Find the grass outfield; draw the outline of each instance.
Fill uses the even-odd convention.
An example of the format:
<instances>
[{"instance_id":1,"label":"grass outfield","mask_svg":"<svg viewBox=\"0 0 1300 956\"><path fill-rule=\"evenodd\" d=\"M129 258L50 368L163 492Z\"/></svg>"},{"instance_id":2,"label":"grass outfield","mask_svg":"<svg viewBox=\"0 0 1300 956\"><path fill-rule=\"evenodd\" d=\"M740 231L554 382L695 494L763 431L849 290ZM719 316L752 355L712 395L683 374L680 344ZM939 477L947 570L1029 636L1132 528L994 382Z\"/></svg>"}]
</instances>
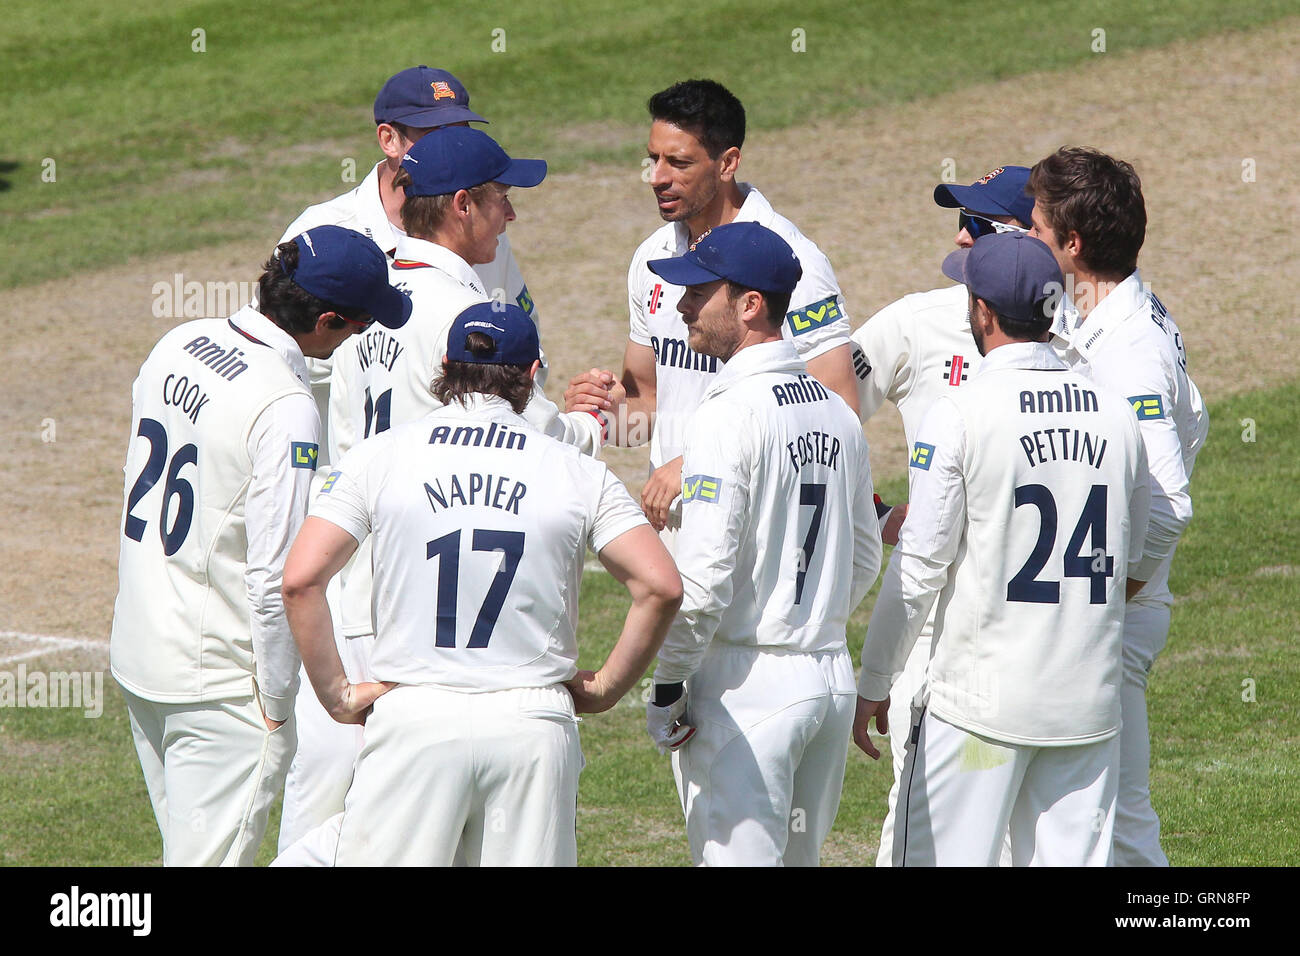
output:
<instances>
[{"instance_id":1,"label":"grass outfield","mask_svg":"<svg viewBox=\"0 0 1300 956\"><path fill-rule=\"evenodd\" d=\"M1266 23L1295 12L1290 0L1175 0L1135 12L1125 0L1053 0L1036 4L911 2L848 5L838 0L806 0L778 13L762 0L667 0L650 6L605 0L462 5L398 2L377 7L289 0L274 7L217 0L151 6L119 0L77 0L56 5L25 4L6 12L0 55L7 67L0 102L6 129L0 152L0 245L26 252L0 261L0 289L144 257L257 236L275 237L305 204L341 192L343 164L353 159L360 178L376 154L369 109L377 88L396 66L421 62L454 67L504 143L524 155L544 155L560 170L587 161L639 162L643 149L645 97L684 76L708 74L731 86L747 105L752 128L772 129L1047 68L1068 68L1096 58L1094 30L1104 30L1107 55Z\"/></svg>"},{"instance_id":2,"label":"grass outfield","mask_svg":"<svg viewBox=\"0 0 1300 956\"><path fill-rule=\"evenodd\" d=\"M1300 858L1300 702L1293 691L1300 683L1300 590L1295 585L1300 566L1300 502L1279 490L1300 487L1300 384L1215 403L1208 449L1198 464L1192 489L1197 513L1175 562L1173 637L1153 672L1149 698L1153 733L1152 790L1164 827L1164 846L1174 866L1285 865ZM159 863L161 847L134 752L124 705L110 683L103 717L92 721L73 710L0 710L0 865L126 865ZM580 781L579 860L586 865L675 865L690 862L667 759L659 757L644 734L642 704L631 698L607 714L585 719L581 732L588 765ZM876 765L852 749L840 812L823 856L828 863L867 864L874 855L890 773L886 756ZM610 577L593 573L584 583L581 616L582 666L598 665L619 629L627 601ZM867 598L850 627L851 650L857 658L872 598ZM903 496L904 484L896 479L879 489L888 500ZM274 821L259 861L270 860L276 828ZM1251 420L1255 441L1242 441Z\"/></svg>"}]
</instances>

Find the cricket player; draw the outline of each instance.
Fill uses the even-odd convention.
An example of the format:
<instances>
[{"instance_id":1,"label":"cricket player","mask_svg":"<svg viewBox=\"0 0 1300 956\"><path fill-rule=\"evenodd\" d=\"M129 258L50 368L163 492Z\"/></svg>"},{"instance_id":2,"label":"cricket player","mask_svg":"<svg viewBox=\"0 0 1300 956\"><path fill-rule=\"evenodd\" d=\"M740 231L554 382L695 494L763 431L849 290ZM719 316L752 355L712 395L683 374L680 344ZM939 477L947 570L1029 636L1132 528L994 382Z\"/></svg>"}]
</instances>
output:
<instances>
[{"instance_id":1,"label":"cricket player","mask_svg":"<svg viewBox=\"0 0 1300 956\"><path fill-rule=\"evenodd\" d=\"M681 583L671 559L623 486L603 464L531 427L521 414L532 399L540 355L536 326L520 308L484 302L463 309L450 328L443 374L432 386L443 408L420 419L385 431L346 453L323 486L286 566L285 602L310 680L327 711L340 721L361 721L374 701L340 830L338 865L451 865L459 846L470 865L575 865L577 781L582 765L576 714L609 709L634 685L652 659L681 600ZM377 630L371 667L376 684L350 683L338 655L324 589L361 540L372 539ZM619 640L599 672L578 672L576 637L579 585L588 546L633 599Z\"/></svg>"},{"instance_id":2,"label":"cricket player","mask_svg":"<svg viewBox=\"0 0 1300 956\"><path fill-rule=\"evenodd\" d=\"M305 357L327 358L342 342L376 322L388 329L400 328L410 313L410 301L389 285L385 256L369 238L336 226L319 226L278 246L259 280L259 308L245 307L229 318L188 322L165 335L151 352L133 386L132 440L128 451L117 595L110 644L112 673L124 691L136 747L162 837L164 865L251 865L264 833L270 804L283 782L295 745L293 708L299 662L281 604L283 562L304 515L319 448L319 417L309 389Z\"/></svg>"},{"instance_id":3,"label":"cricket player","mask_svg":"<svg viewBox=\"0 0 1300 956\"><path fill-rule=\"evenodd\" d=\"M1144 286L1136 261L1145 237L1146 215L1140 180L1131 165L1089 148L1064 147L1034 166L1027 186L1035 198L1034 234L1049 246L1066 276L1069 295L1061 301L1053 327L1052 343L1069 367L1131 403L1146 443L1150 469L1151 516L1142 561L1131 573L1130 600L1125 617L1120 776L1115 831L1115 863L1122 866L1168 866L1159 842L1159 820L1151 804L1149 784L1150 748L1145 693L1151 666L1168 639L1172 598L1168 579L1175 548L1192 515L1189 484L1196 457L1208 434L1209 416L1198 389L1188 374L1185 347L1178 327L1157 296Z\"/></svg>"},{"instance_id":4,"label":"cricket player","mask_svg":"<svg viewBox=\"0 0 1300 956\"><path fill-rule=\"evenodd\" d=\"M371 330L335 357L330 398L331 461L337 461L352 447L399 424L419 419L444 405L430 389L446 351L448 330L457 315L471 304L493 301L473 267L495 256L498 238L515 217L508 190L539 185L546 174L545 161L512 159L494 140L475 128L449 126L430 131L412 146L393 182L407 194L401 210L406 233L399 241L390 272L393 283L412 297L412 321L399 331ZM282 865L322 864L333 858L332 839L319 828L340 812L362 736L358 727L347 734L319 732L335 743L327 762L316 761L307 789L295 805L294 829L280 840ZM345 664L354 680L368 680L368 659L375 632L375 596L372 591L370 543L363 543L343 573L338 623ZM533 378L533 395L522 413L535 427L593 456L600 450L601 422L588 412L560 413Z\"/></svg>"},{"instance_id":5,"label":"cricket player","mask_svg":"<svg viewBox=\"0 0 1300 956\"><path fill-rule=\"evenodd\" d=\"M354 189L303 211L287 229L282 242L308 228L324 224L340 225L359 231L376 241L391 263L399 240L404 237L400 210L406 194L392 183L408 150L432 128L488 121L469 108L469 96L463 84L450 72L421 65L400 71L387 79L372 105L376 137L383 157ZM286 782L279 843L281 852L313 826L340 809L359 743L359 728L344 727L328 717L305 680L301 681L296 717L299 740ZM537 322L538 314L520 272L506 232L499 235L494 259L473 265L479 284L492 297L519 304ZM322 426L319 463L322 473L331 460L328 412L332 360L307 360ZM352 658L363 652L356 645L349 646L340 633L340 651L352 667ZM538 380L545 384L545 358ZM337 582L331 590L337 608Z\"/></svg>"},{"instance_id":6,"label":"cricket player","mask_svg":"<svg viewBox=\"0 0 1300 956\"><path fill-rule=\"evenodd\" d=\"M886 306L853 333L853 366L858 379L859 414L865 422L887 400L895 404L902 416L907 448L912 448L921 420L937 398L964 386L977 373L981 359L970 330L967 288L960 284L909 295ZM940 207L960 209L954 242L958 248L969 248L985 236L1008 232L1029 232L1033 200L1023 191L1030 172L1027 166L999 166L968 186L943 184L935 186L932 198ZM891 754L894 772L876 865L891 866L895 809L904 760L906 731L912 726L912 710L922 689L930 657L933 615L927 621L890 692ZM901 552L894 551L883 575L877 608L885 608L898 595ZM886 506L880 505L883 542L896 546L898 531L908 507L903 503L886 512Z\"/></svg>"},{"instance_id":7,"label":"cricket player","mask_svg":"<svg viewBox=\"0 0 1300 956\"><path fill-rule=\"evenodd\" d=\"M664 226L647 238L634 253L628 274L630 330L621 380L598 368L573 378L566 393L566 410L596 411L607 418L615 444L640 445L650 438L652 473L642 492L643 508L657 529L678 527L681 508L673 506L682 491L682 451L686 427L720 368L716 356L700 355L683 335L675 307L684 289L645 268L650 259L682 256L711 229L730 221L755 222L777 233L795 249L804 275L792 292L781 335L791 341L812 376L856 410L857 392L850 360L849 316L829 259L787 219L777 214L755 186L736 180L745 134L745 111L739 100L723 86L710 80L688 80L653 95L648 104L652 121L648 144L650 181Z\"/></svg>"},{"instance_id":8,"label":"cricket player","mask_svg":"<svg viewBox=\"0 0 1300 956\"><path fill-rule=\"evenodd\" d=\"M744 221L718 225L682 257L649 261L651 272L684 291L677 303L692 351L722 362L684 436L683 522L675 555L683 579L683 606L659 655L647 717L648 732L662 750L670 748L693 859L705 865L815 865L838 809L854 707L853 667L845 645L846 621L879 572L882 549L874 506L867 445L853 410L813 376L782 329L803 270L789 242L758 223Z\"/></svg>"},{"instance_id":9,"label":"cricket player","mask_svg":"<svg viewBox=\"0 0 1300 956\"><path fill-rule=\"evenodd\" d=\"M1120 654L1126 580L1142 555L1149 503L1146 457L1136 419L1127 403L1067 369L1047 342L1054 306L1064 292L1063 276L1047 246L1022 232L990 236L946 258L943 271L969 289L972 334L983 361L972 382L934 402L917 431L910 467L910 509L899 536L899 595L877 605L864 651L853 739L873 759L879 756L866 731L873 715L886 731L889 685L934 609L933 656L920 718L911 730L893 837L893 865L996 865L1009 826L1013 865L1109 865L1118 769Z\"/></svg>"}]
</instances>

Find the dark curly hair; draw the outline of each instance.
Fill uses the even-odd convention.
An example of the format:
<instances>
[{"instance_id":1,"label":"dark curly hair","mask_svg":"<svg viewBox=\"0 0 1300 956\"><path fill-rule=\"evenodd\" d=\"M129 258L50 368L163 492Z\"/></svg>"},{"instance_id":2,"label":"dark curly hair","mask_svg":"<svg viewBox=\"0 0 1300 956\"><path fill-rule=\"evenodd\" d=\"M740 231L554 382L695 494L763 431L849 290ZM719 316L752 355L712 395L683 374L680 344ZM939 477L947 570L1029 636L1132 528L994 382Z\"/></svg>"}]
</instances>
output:
<instances>
[{"instance_id":1,"label":"dark curly hair","mask_svg":"<svg viewBox=\"0 0 1300 956\"><path fill-rule=\"evenodd\" d=\"M314 331L318 317L324 313L333 312L358 322L369 322L371 317L368 313L328 303L297 285L290 276L298 266L299 249L295 241L291 240L277 246L273 254L263 265L263 272L259 280L258 307L261 312L290 334L307 334ZM335 318L329 321L329 328L338 329L345 325L342 319Z\"/></svg>"}]
</instances>

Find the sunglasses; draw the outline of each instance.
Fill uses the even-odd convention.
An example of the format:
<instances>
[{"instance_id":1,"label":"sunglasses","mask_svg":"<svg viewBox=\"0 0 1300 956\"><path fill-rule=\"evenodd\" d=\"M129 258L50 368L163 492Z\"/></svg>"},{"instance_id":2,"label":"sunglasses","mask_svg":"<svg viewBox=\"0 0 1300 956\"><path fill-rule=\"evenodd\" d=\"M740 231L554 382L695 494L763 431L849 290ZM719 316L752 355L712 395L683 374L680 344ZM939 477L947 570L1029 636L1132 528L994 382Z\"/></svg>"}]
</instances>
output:
<instances>
[{"instance_id":1,"label":"sunglasses","mask_svg":"<svg viewBox=\"0 0 1300 956\"><path fill-rule=\"evenodd\" d=\"M361 330L367 329L376 321L372 316L364 321L350 318L338 313L335 313L338 318L351 325L357 326Z\"/></svg>"},{"instance_id":2,"label":"sunglasses","mask_svg":"<svg viewBox=\"0 0 1300 956\"><path fill-rule=\"evenodd\" d=\"M959 214L959 230L966 230L973 240L988 235L1012 232L1021 233L1027 233L1031 230L1013 224L1000 222L962 210Z\"/></svg>"}]
</instances>

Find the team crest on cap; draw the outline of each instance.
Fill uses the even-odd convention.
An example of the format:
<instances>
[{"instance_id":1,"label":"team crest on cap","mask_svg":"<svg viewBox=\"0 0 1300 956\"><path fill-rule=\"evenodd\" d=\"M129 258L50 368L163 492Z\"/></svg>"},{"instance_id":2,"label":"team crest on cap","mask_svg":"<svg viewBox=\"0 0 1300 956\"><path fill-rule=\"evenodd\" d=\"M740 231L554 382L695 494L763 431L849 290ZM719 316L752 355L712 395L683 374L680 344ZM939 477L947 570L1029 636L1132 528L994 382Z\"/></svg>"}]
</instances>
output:
<instances>
[{"instance_id":1,"label":"team crest on cap","mask_svg":"<svg viewBox=\"0 0 1300 956\"><path fill-rule=\"evenodd\" d=\"M694 251L699 244L701 242L711 233L712 229L710 228L703 233L689 244L687 252Z\"/></svg>"},{"instance_id":2,"label":"team crest on cap","mask_svg":"<svg viewBox=\"0 0 1300 956\"><path fill-rule=\"evenodd\" d=\"M982 185L986 184L994 178L1005 171L1005 167L998 167L988 173L974 185Z\"/></svg>"},{"instance_id":3,"label":"team crest on cap","mask_svg":"<svg viewBox=\"0 0 1300 956\"><path fill-rule=\"evenodd\" d=\"M430 84L434 92L434 97L435 101L445 98L455 99L455 93L445 81L434 81Z\"/></svg>"}]
</instances>

